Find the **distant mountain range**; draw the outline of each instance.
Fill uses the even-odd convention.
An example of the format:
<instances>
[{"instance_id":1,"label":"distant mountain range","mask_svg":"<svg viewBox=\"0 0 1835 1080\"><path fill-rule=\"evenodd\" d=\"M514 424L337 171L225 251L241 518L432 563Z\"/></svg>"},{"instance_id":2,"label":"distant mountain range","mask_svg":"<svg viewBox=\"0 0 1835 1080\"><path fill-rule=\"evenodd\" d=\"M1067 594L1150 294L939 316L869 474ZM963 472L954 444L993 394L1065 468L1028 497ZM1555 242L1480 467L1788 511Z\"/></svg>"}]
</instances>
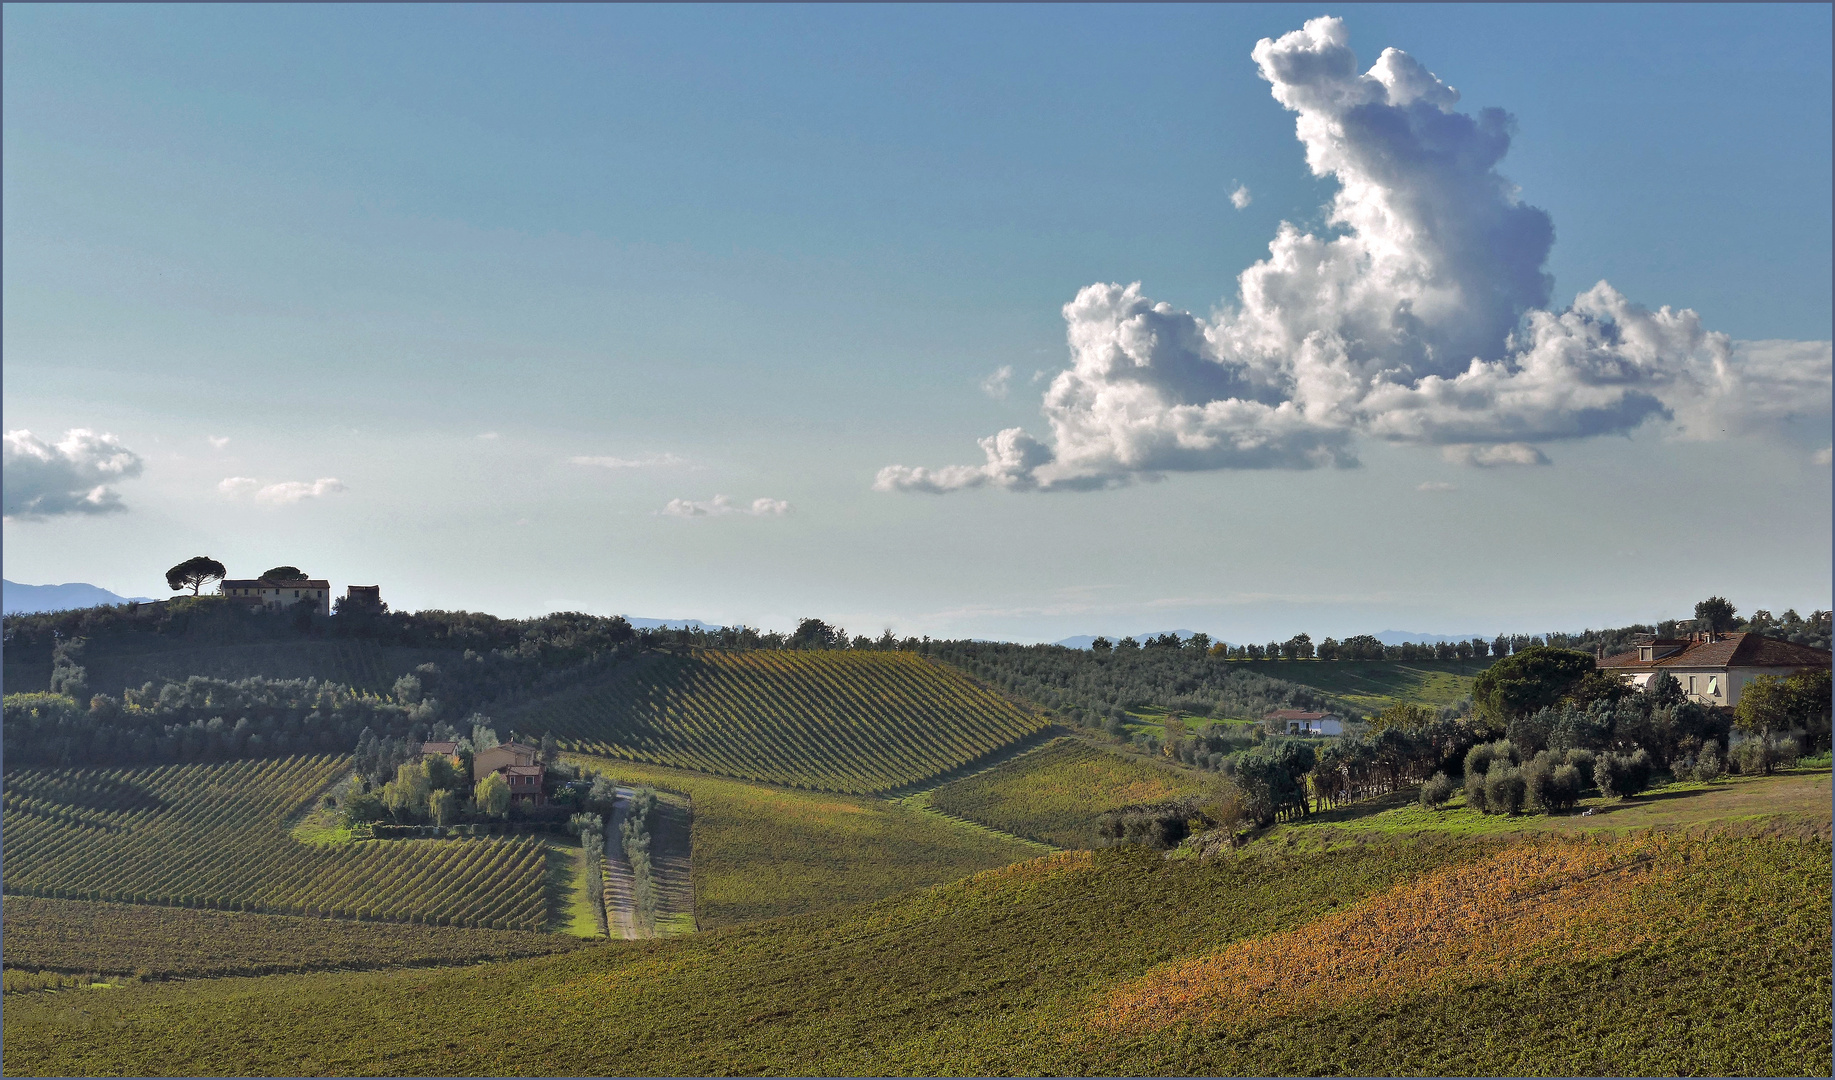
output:
<instances>
[{"instance_id":1,"label":"distant mountain range","mask_svg":"<svg viewBox=\"0 0 1835 1080\"><path fill-rule=\"evenodd\" d=\"M1372 636L1386 645L1397 645L1407 642L1436 644L1442 642L1452 642L1469 640L1475 635L1447 635L1395 630L1385 630ZM1058 645L1075 649L1088 649L1098 635L1078 635L1053 642ZM1173 631L1158 631L1150 633L1133 635L1138 642L1144 642L1163 633L1174 633L1182 639L1193 637L1194 631L1182 629ZM1103 635L1114 641L1120 640L1121 635ZM1225 642L1226 646L1237 644L1232 642Z\"/></svg>"},{"instance_id":2,"label":"distant mountain range","mask_svg":"<svg viewBox=\"0 0 1835 1080\"><path fill-rule=\"evenodd\" d=\"M5 614L17 614L49 612L151 600L146 597L124 597L102 588L86 583L31 585L0 579L3 583L3 605Z\"/></svg>"}]
</instances>

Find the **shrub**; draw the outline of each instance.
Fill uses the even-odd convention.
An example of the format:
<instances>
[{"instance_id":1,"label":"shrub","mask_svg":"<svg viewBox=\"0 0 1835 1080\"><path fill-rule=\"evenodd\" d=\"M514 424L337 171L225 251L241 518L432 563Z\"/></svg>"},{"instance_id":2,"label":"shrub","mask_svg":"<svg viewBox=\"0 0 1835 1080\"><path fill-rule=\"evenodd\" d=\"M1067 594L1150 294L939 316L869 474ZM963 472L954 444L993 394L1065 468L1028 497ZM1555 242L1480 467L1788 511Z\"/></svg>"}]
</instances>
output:
<instances>
[{"instance_id":1,"label":"shrub","mask_svg":"<svg viewBox=\"0 0 1835 1080\"><path fill-rule=\"evenodd\" d=\"M1651 763L1648 753L1641 749L1631 755L1605 753L1598 756L1594 773L1595 782L1602 794L1614 798L1628 798L1641 792L1647 787L1651 769Z\"/></svg>"},{"instance_id":2,"label":"shrub","mask_svg":"<svg viewBox=\"0 0 1835 1080\"><path fill-rule=\"evenodd\" d=\"M1444 772L1437 772L1420 786L1419 801L1422 806L1431 809L1437 809L1449 800L1453 794L1454 786Z\"/></svg>"},{"instance_id":3,"label":"shrub","mask_svg":"<svg viewBox=\"0 0 1835 1080\"><path fill-rule=\"evenodd\" d=\"M1493 759L1493 748L1491 744L1482 743L1472 747L1467 753L1464 763L1464 771L1469 788L1471 778L1475 776L1482 776L1488 769Z\"/></svg>"},{"instance_id":4,"label":"shrub","mask_svg":"<svg viewBox=\"0 0 1835 1080\"><path fill-rule=\"evenodd\" d=\"M1463 787L1467 805L1481 813L1487 812L1487 804L1485 782L1485 776L1483 772L1467 771Z\"/></svg>"},{"instance_id":5,"label":"shrub","mask_svg":"<svg viewBox=\"0 0 1835 1080\"><path fill-rule=\"evenodd\" d=\"M1552 786L1550 797L1553 801L1547 805L1552 809L1571 809L1578 801L1586 785L1585 774L1574 764L1564 763L1555 767L1552 774Z\"/></svg>"},{"instance_id":6,"label":"shrub","mask_svg":"<svg viewBox=\"0 0 1835 1080\"><path fill-rule=\"evenodd\" d=\"M1522 768L1525 785L1527 805L1533 809L1548 812L1558 807L1560 803L1553 774L1562 762L1561 755L1544 750Z\"/></svg>"},{"instance_id":7,"label":"shrub","mask_svg":"<svg viewBox=\"0 0 1835 1080\"><path fill-rule=\"evenodd\" d=\"M1523 770L1504 764L1499 760L1495 760L1485 776L1485 798L1489 812L1514 816L1520 812L1523 806L1526 788Z\"/></svg>"},{"instance_id":8,"label":"shrub","mask_svg":"<svg viewBox=\"0 0 1835 1080\"><path fill-rule=\"evenodd\" d=\"M1714 745L1710 744L1697 756L1690 774L1695 781L1710 782L1722 775L1723 763Z\"/></svg>"},{"instance_id":9,"label":"shrub","mask_svg":"<svg viewBox=\"0 0 1835 1080\"><path fill-rule=\"evenodd\" d=\"M1573 765L1581 774L1583 781L1583 791L1585 778L1593 774L1596 762L1596 754L1590 749L1577 747L1567 750L1565 759L1567 763Z\"/></svg>"}]
</instances>

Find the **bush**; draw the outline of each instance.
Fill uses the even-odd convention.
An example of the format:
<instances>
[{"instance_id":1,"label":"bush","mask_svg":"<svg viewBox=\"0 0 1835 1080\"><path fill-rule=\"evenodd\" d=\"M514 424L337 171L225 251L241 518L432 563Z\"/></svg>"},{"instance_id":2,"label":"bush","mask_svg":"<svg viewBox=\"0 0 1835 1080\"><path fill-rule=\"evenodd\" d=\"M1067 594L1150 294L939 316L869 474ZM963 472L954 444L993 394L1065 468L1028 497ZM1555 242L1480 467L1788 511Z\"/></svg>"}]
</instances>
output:
<instances>
[{"instance_id":1,"label":"bush","mask_svg":"<svg viewBox=\"0 0 1835 1080\"><path fill-rule=\"evenodd\" d=\"M1484 779L1485 796L1488 812L1514 816L1520 812L1524 803L1526 785L1523 770L1504 764L1499 760L1494 760Z\"/></svg>"},{"instance_id":2,"label":"bush","mask_svg":"<svg viewBox=\"0 0 1835 1080\"><path fill-rule=\"evenodd\" d=\"M1522 769L1526 790L1526 802L1533 809L1547 813L1561 805L1554 778L1555 769L1563 762L1560 755L1544 750Z\"/></svg>"},{"instance_id":3,"label":"bush","mask_svg":"<svg viewBox=\"0 0 1835 1080\"><path fill-rule=\"evenodd\" d=\"M1604 796L1617 798L1628 798L1646 790L1652 766L1648 753L1641 749L1631 755L1605 753L1598 756L1594 773L1595 784Z\"/></svg>"},{"instance_id":4,"label":"bush","mask_svg":"<svg viewBox=\"0 0 1835 1080\"><path fill-rule=\"evenodd\" d=\"M1690 774L1695 781L1710 782L1720 777L1725 769L1714 745L1710 744L1697 756Z\"/></svg>"},{"instance_id":5,"label":"bush","mask_svg":"<svg viewBox=\"0 0 1835 1080\"><path fill-rule=\"evenodd\" d=\"M1420 786L1419 797L1420 804L1425 808L1438 809L1452 797L1454 785L1444 772L1437 772Z\"/></svg>"},{"instance_id":6,"label":"bush","mask_svg":"<svg viewBox=\"0 0 1835 1080\"><path fill-rule=\"evenodd\" d=\"M1571 809L1579 800L1586 786L1585 774L1574 764L1564 763L1555 767L1552 774L1553 784L1551 794L1552 802L1546 805L1551 809Z\"/></svg>"},{"instance_id":7,"label":"bush","mask_svg":"<svg viewBox=\"0 0 1835 1080\"><path fill-rule=\"evenodd\" d=\"M1483 772L1468 771L1465 776L1463 787L1467 805L1473 809L1483 813L1487 812L1487 804L1485 782L1485 776Z\"/></svg>"}]
</instances>

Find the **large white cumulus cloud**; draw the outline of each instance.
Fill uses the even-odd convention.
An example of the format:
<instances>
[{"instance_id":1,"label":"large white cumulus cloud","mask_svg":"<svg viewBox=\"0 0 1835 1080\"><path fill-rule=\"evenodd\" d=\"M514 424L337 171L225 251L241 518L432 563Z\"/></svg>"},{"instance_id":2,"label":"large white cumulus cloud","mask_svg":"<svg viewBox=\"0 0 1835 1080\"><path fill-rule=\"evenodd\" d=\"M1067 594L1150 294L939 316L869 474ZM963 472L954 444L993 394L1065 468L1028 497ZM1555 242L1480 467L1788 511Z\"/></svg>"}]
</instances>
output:
<instances>
[{"instance_id":1,"label":"large white cumulus cloud","mask_svg":"<svg viewBox=\"0 0 1835 1080\"><path fill-rule=\"evenodd\" d=\"M1754 429L1783 416L1829 412L1830 343L1766 342L1741 346L1703 327L1694 311L1646 310L1601 281L1560 312L1550 308L1551 278L1543 269L1555 235L1547 213L1525 204L1497 168L1510 146L1512 119L1499 109L1457 112L1458 93L1406 53L1390 48L1361 75L1341 20L1321 17L1280 38L1259 41L1251 54L1276 101L1293 112L1310 169L1339 183L1323 237L1283 222L1265 258L1240 274L1238 302L1207 319L1151 300L1137 283L1088 285L1064 309L1072 365L1052 379L1043 401L1048 443L1016 427L982 440L984 464L938 468L887 466L876 479L879 489L939 492L988 485L1017 489L1086 489L1173 470L1354 466L1356 436L1444 447L1449 459L1484 466L1546 463L1537 443L1627 432L1652 419L1676 422L1683 436L1705 438Z\"/></svg>"},{"instance_id":2,"label":"large white cumulus cloud","mask_svg":"<svg viewBox=\"0 0 1835 1080\"><path fill-rule=\"evenodd\" d=\"M111 483L140 475L144 461L112 435L75 427L66 432L62 439L52 444L24 429L7 432L4 437L4 517L10 520L40 520L72 514L91 515L122 511L126 507Z\"/></svg>"}]
</instances>

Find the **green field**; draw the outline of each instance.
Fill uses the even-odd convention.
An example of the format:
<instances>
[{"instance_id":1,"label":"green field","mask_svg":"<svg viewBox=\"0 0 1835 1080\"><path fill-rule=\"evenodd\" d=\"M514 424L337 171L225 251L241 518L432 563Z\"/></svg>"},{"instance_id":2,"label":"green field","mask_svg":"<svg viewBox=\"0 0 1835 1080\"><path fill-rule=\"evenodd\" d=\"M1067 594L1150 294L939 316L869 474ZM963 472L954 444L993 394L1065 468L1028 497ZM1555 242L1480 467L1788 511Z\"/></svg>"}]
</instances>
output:
<instances>
[{"instance_id":1,"label":"green field","mask_svg":"<svg viewBox=\"0 0 1835 1080\"><path fill-rule=\"evenodd\" d=\"M120 696L125 688L138 688L150 681L183 681L192 674L234 681L255 676L273 679L302 679L311 677L373 691L388 691L398 677L430 661L450 666L460 654L454 651L378 645L366 640L296 640L237 644L188 644L177 647L137 648L114 641L108 649L97 648L83 658L91 692ZM5 683L8 694L48 690L51 668L48 658L32 662L10 662L5 665ZM153 645L170 646L165 639L153 639Z\"/></svg>"},{"instance_id":2,"label":"green field","mask_svg":"<svg viewBox=\"0 0 1835 1080\"><path fill-rule=\"evenodd\" d=\"M1686 782L1660 785L1632 799L1618 800L1595 794L1581 800L1571 811L1556 814L1486 815L1467 808L1461 795L1436 811L1419 806L1413 786L1377 799L1316 813L1311 818L1278 824L1263 833L1257 843L1314 849L1387 837L1435 836L1504 837L1538 833L1585 835L1625 834L1641 830L1686 830L1706 828L1829 839L1831 815L1831 771L1805 768L1770 776L1727 776L1710 783Z\"/></svg>"},{"instance_id":3,"label":"green field","mask_svg":"<svg viewBox=\"0 0 1835 1080\"><path fill-rule=\"evenodd\" d=\"M830 910L932 885L1035 856L1038 848L882 799L791 790L610 759L569 755L572 759L624 782L686 793L692 797L692 900L696 922L703 930L784 915Z\"/></svg>"},{"instance_id":4,"label":"green field","mask_svg":"<svg viewBox=\"0 0 1835 1080\"><path fill-rule=\"evenodd\" d=\"M1470 697L1477 675L1490 666L1492 660L1472 660L1378 661L1307 661L1255 662L1250 665L1261 674L1314 688L1373 715L1393 705L1402 702L1431 707L1451 705Z\"/></svg>"},{"instance_id":5,"label":"green field","mask_svg":"<svg viewBox=\"0 0 1835 1080\"><path fill-rule=\"evenodd\" d=\"M946 783L925 794L929 805L948 814L1062 848L1089 848L1097 845L1096 820L1101 813L1127 805L1161 802L1200 792L1202 779L1188 770L1156 766L1140 758L1104 751L1072 738L1060 738L978 773Z\"/></svg>"},{"instance_id":6,"label":"green field","mask_svg":"<svg viewBox=\"0 0 1835 1080\"><path fill-rule=\"evenodd\" d=\"M548 847L536 840L470 839L301 844L288 835L287 821L312 803L328 784L349 770L348 758L326 756L113 770L16 769L6 772L3 816L6 894L341 918L530 930L543 929L549 922Z\"/></svg>"},{"instance_id":7,"label":"green field","mask_svg":"<svg viewBox=\"0 0 1835 1080\"><path fill-rule=\"evenodd\" d=\"M856 909L659 941L620 943L487 967L146 984L111 991L16 994L7 1007L7 1074L874 1074L1829 1075L1830 1049L1830 853L1827 843L1778 838L1642 836L1611 840L1385 841L1296 856L1270 848L1199 864L1128 850L1062 853Z\"/></svg>"},{"instance_id":8,"label":"green field","mask_svg":"<svg viewBox=\"0 0 1835 1080\"><path fill-rule=\"evenodd\" d=\"M860 794L878 793L927 781L985 757L1045 729L1047 719L1023 711L954 670L904 652L697 652L686 656L654 654L576 686L499 713L499 723L522 732L553 732L568 748L581 752L799 788Z\"/></svg>"},{"instance_id":9,"label":"green field","mask_svg":"<svg viewBox=\"0 0 1835 1080\"><path fill-rule=\"evenodd\" d=\"M579 945L563 935L321 919L153 906L6 896L4 900L4 962L9 969L190 978L338 969L343 970L458 964L547 954Z\"/></svg>"}]
</instances>

